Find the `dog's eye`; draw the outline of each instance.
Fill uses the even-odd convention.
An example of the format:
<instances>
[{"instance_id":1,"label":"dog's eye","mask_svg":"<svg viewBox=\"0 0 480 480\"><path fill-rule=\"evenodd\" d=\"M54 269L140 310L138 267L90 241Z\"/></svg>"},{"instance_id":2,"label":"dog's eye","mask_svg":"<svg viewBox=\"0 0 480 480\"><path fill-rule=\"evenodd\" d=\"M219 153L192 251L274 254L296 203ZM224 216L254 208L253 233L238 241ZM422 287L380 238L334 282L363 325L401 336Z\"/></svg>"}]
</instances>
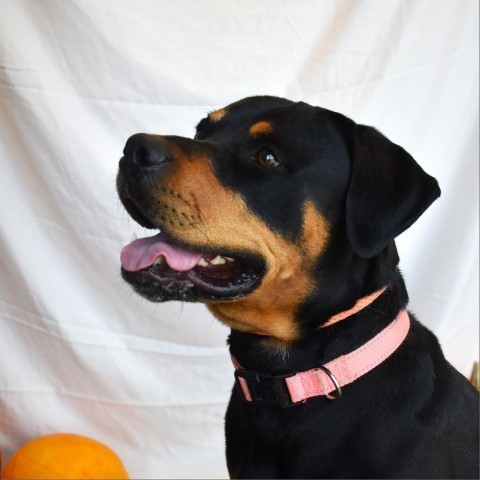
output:
<instances>
[{"instance_id":1,"label":"dog's eye","mask_svg":"<svg viewBox=\"0 0 480 480\"><path fill-rule=\"evenodd\" d=\"M281 164L278 162L275 156L270 150L266 149L263 149L258 152L256 156L256 160L262 167L269 168L275 167Z\"/></svg>"}]
</instances>

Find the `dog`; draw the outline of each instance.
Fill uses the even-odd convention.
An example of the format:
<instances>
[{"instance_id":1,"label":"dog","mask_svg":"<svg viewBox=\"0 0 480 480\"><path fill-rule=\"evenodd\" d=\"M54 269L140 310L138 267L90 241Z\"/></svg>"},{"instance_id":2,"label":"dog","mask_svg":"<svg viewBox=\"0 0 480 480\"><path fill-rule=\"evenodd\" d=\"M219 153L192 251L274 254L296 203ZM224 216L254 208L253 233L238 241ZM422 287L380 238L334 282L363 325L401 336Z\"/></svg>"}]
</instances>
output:
<instances>
[{"instance_id":1,"label":"dog","mask_svg":"<svg viewBox=\"0 0 480 480\"><path fill-rule=\"evenodd\" d=\"M437 182L404 150L372 127L361 125L336 112L272 96L249 97L212 112L198 124L194 138L140 134L129 137L119 164L117 187L121 201L132 218L145 228L161 230L159 234L132 242L121 251L122 276L142 296L154 302L175 300L205 303L216 318L232 329L228 340L236 377L225 420L227 466L231 478L478 478L478 392L445 360L436 337L407 311L408 295L399 267L394 238L412 225L441 193Z\"/></svg>"}]
</instances>

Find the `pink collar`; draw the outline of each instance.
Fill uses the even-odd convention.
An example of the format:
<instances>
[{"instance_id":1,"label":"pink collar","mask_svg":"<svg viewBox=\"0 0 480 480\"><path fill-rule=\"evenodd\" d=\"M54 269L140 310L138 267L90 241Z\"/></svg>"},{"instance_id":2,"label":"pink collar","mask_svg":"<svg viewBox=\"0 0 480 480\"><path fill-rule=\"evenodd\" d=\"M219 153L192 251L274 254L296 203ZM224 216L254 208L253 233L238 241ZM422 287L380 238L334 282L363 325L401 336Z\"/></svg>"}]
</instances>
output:
<instances>
[{"instance_id":1,"label":"pink collar","mask_svg":"<svg viewBox=\"0 0 480 480\"><path fill-rule=\"evenodd\" d=\"M393 354L406 338L410 325L410 320L407 312L404 308L393 321L382 331L366 343L349 354L343 355L324 365L302 372L276 376L256 371L244 370L233 356L232 361L236 370L235 375L240 386L246 401L259 405L279 405L283 407L288 407L300 404L309 398L317 396L325 396L330 399L342 397L342 387L351 383L375 368ZM350 311L349 316L369 304L382 293L384 289L368 297L369 301L365 305L364 298L360 301L364 306L353 312L359 302ZM325 326L335 323L330 320ZM336 396L330 395L336 391Z\"/></svg>"},{"instance_id":2,"label":"pink collar","mask_svg":"<svg viewBox=\"0 0 480 480\"><path fill-rule=\"evenodd\" d=\"M324 328L345 319L354 314L357 313L372 303L383 293L384 293L387 288L388 287L384 287L360 299L355 303L353 307L345 311L339 313L329 318L320 328Z\"/></svg>"}]
</instances>

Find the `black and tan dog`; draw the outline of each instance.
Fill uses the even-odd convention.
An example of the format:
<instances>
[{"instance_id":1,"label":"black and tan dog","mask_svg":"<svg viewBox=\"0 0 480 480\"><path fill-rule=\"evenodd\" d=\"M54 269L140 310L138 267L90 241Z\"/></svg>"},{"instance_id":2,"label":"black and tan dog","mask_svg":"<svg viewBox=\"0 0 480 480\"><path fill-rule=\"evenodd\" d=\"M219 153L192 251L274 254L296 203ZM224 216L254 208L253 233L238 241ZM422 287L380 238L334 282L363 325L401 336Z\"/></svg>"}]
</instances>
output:
<instances>
[{"instance_id":1,"label":"black and tan dog","mask_svg":"<svg viewBox=\"0 0 480 480\"><path fill-rule=\"evenodd\" d=\"M233 478L478 478L478 395L468 383L445 359L434 335L405 312L408 296L399 270L394 238L410 226L441 193L435 179L426 174L408 153L371 127L360 125L338 113L274 97L252 97L215 111L199 123L195 138L136 134L127 141L118 176L118 193L130 215L144 227L162 230L159 235L134 241L122 251L122 274L135 290L153 302L174 300L204 302L217 318L232 328L229 341L237 379L226 416L227 464Z\"/></svg>"}]
</instances>

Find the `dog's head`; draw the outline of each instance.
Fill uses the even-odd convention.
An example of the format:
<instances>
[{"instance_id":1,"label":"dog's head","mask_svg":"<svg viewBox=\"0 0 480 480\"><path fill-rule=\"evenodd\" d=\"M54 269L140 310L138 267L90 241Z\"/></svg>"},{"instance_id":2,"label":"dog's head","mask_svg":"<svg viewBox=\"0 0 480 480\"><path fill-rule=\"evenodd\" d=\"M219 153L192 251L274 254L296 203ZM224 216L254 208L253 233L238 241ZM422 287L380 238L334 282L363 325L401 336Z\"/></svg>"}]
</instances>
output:
<instances>
[{"instance_id":1,"label":"dog's head","mask_svg":"<svg viewBox=\"0 0 480 480\"><path fill-rule=\"evenodd\" d=\"M219 319L235 329L252 333L262 333L287 341L296 340L336 311L349 306L366 289L384 285L365 285L365 277L387 265L390 271L396 262L393 239L412 224L440 194L436 180L426 174L407 152L370 127L359 125L340 114L324 109L273 97L251 97L211 113L198 124L195 138L138 134L128 140L121 160L117 181L119 196L130 215L144 227L161 230L161 234L135 241L123 249L122 256L122 275L140 294L153 301L179 300L204 302ZM315 320L309 321L299 318L306 304L317 304ZM378 273L376 282L384 281L385 273Z\"/></svg>"}]
</instances>

